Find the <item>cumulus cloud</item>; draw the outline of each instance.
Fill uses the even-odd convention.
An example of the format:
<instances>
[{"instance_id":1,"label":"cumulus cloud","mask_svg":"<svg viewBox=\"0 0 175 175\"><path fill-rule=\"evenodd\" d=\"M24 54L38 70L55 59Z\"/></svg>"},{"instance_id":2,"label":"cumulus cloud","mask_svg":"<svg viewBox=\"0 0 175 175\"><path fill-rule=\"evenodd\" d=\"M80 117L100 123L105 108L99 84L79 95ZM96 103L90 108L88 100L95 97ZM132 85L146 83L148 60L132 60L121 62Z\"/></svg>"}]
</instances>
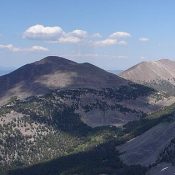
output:
<instances>
[{"instance_id":1,"label":"cumulus cloud","mask_svg":"<svg viewBox=\"0 0 175 175\"><path fill-rule=\"evenodd\" d=\"M25 48L15 47L14 45L10 44L4 45L0 44L0 49L4 49L8 50L12 52L38 52L45 51L49 51L48 48L47 48L40 46L33 46L29 48Z\"/></svg>"},{"instance_id":2,"label":"cumulus cloud","mask_svg":"<svg viewBox=\"0 0 175 175\"><path fill-rule=\"evenodd\" d=\"M48 26L44 26L39 24L35 25L30 27L24 32L23 37L28 39L39 40L51 41L55 43L77 43L83 41L83 39L87 36L87 32L86 31L77 29L66 33L61 27L57 26L52 27Z\"/></svg>"},{"instance_id":3,"label":"cumulus cloud","mask_svg":"<svg viewBox=\"0 0 175 175\"><path fill-rule=\"evenodd\" d=\"M59 44L60 43L77 43L82 41L86 38L87 34L87 32L83 30L78 30L78 29L71 32L67 33L65 33L58 39Z\"/></svg>"},{"instance_id":4,"label":"cumulus cloud","mask_svg":"<svg viewBox=\"0 0 175 175\"><path fill-rule=\"evenodd\" d=\"M139 37L139 41L143 42L147 42L151 40L150 39L145 37L141 37L140 39Z\"/></svg>"},{"instance_id":5,"label":"cumulus cloud","mask_svg":"<svg viewBox=\"0 0 175 175\"><path fill-rule=\"evenodd\" d=\"M51 43L68 44L74 44L82 42L86 42L86 43L96 47L102 47L114 45L116 44L121 45L127 45L127 43L126 39L132 36L131 35L131 34L127 32L116 32L111 34L106 38L102 39L102 35L99 33L98 32L90 35L87 31L78 29L69 32L65 32L61 27L57 26L51 27L38 24L30 27L24 32L23 37L28 39L43 40Z\"/></svg>"},{"instance_id":6,"label":"cumulus cloud","mask_svg":"<svg viewBox=\"0 0 175 175\"><path fill-rule=\"evenodd\" d=\"M109 38L103 40L97 41L94 42L94 46L98 47L102 47L109 46L117 44L118 40L117 42L117 39L113 39Z\"/></svg>"},{"instance_id":7,"label":"cumulus cloud","mask_svg":"<svg viewBox=\"0 0 175 175\"><path fill-rule=\"evenodd\" d=\"M83 30L77 30L79 29L75 30L67 34L67 35L71 35L75 37L82 38L86 37L87 36L87 32Z\"/></svg>"},{"instance_id":8,"label":"cumulus cloud","mask_svg":"<svg viewBox=\"0 0 175 175\"><path fill-rule=\"evenodd\" d=\"M98 33L94 33L92 36L92 37L97 38L101 38L103 36L101 34L97 32Z\"/></svg>"},{"instance_id":9,"label":"cumulus cloud","mask_svg":"<svg viewBox=\"0 0 175 175\"><path fill-rule=\"evenodd\" d=\"M82 40L80 38L72 36L65 36L60 38L59 37L58 43L78 43Z\"/></svg>"},{"instance_id":10,"label":"cumulus cloud","mask_svg":"<svg viewBox=\"0 0 175 175\"><path fill-rule=\"evenodd\" d=\"M53 40L57 38L63 34L64 34L64 32L62 28L58 26L51 27L47 26L43 26L43 25L38 24L30 27L24 32L23 37L26 38L30 39L43 40Z\"/></svg>"},{"instance_id":11,"label":"cumulus cloud","mask_svg":"<svg viewBox=\"0 0 175 175\"><path fill-rule=\"evenodd\" d=\"M31 52L35 51L33 52L37 51L35 52L40 51L45 51L43 52L48 51L49 51L49 49L41 46L31 46L33 47L26 49L29 51L33 51Z\"/></svg>"},{"instance_id":12,"label":"cumulus cloud","mask_svg":"<svg viewBox=\"0 0 175 175\"><path fill-rule=\"evenodd\" d=\"M112 38L126 38L131 37L131 34L127 32L117 32L113 33L109 36Z\"/></svg>"},{"instance_id":13,"label":"cumulus cloud","mask_svg":"<svg viewBox=\"0 0 175 175\"><path fill-rule=\"evenodd\" d=\"M122 40L118 42L118 44L124 46L128 44L127 41Z\"/></svg>"},{"instance_id":14,"label":"cumulus cloud","mask_svg":"<svg viewBox=\"0 0 175 175\"><path fill-rule=\"evenodd\" d=\"M6 49L13 52L17 52L21 50L21 49L16 47L11 44L4 45L0 44L0 49Z\"/></svg>"},{"instance_id":15,"label":"cumulus cloud","mask_svg":"<svg viewBox=\"0 0 175 175\"><path fill-rule=\"evenodd\" d=\"M107 38L103 40L95 41L93 43L94 46L98 47L102 47L114 45L118 44L119 45L127 45L127 41L123 40L124 39L128 39L126 38L131 37L131 34L126 32L116 32L111 34L107 37Z\"/></svg>"}]
</instances>

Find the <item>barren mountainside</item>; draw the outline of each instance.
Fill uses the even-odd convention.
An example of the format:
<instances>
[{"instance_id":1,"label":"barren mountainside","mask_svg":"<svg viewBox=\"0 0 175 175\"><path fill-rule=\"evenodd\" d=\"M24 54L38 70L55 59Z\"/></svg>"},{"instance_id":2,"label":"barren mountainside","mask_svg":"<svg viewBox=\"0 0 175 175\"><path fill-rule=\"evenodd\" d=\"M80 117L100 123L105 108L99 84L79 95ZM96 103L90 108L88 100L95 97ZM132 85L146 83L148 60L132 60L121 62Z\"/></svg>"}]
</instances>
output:
<instances>
[{"instance_id":1,"label":"barren mountainside","mask_svg":"<svg viewBox=\"0 0 175 175\"><path fill-rule=\"evenodd\" d=\"M167 59L161 59L163 60L154 61L142 62L132 67L127 70L122 72L120 75L121 77L137 82L141 81L140 82L144 81L147 82L160 79L164 80L168 80L170 81L174 79L175 77L175 62Z\"/></svg>"},{"instance_id":2,"label":"barren mountainside","mask_svg":"<svg viewBox=\"0 0 175 175\"><path fill-rule=\"evenodd\" d=\"M164 91L171 95L174 95L175 87L175 62L167 59L161 59L163 60L154 61L142 62L136 65L121 73L120 76L131 81L147 85L161 91Z\"/></svg>"},{"instance_id":3,"label":"barren mountainside","mask_svg":"<svg viewBox=\"0 0 175 175\"><path fill-rule=\"evenodd\" d=\"M52 90L62 88L84 88L82 87L91 88L103 88L107 87L111 88L115 88L128 83L127 81L119 77L105 71L93 65L86 63L79 64L75 62L68 60L64 58L54 56L50 56L34 63L28 64L16 70L9 74L0 77L0 101L6 100L13 96L17 96L23 98L28 96L48 93Z\"/></svg>"}]
</instances>

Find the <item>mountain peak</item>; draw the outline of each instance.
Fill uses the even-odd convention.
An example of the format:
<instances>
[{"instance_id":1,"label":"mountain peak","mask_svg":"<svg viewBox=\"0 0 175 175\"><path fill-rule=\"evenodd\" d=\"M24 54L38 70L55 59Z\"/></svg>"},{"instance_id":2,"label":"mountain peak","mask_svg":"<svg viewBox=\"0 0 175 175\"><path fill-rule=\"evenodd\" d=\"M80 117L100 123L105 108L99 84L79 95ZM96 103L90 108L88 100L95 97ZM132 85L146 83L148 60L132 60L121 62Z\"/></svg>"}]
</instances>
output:
<instances>
[{"instance_id":1,"label":"mountain peak","mask_svg":"<svg viewBox=\"0 0 175 175\"><path fill-rule=\"evenodd\" d=\"M39 61L29 64L23 66L9 74L0 77L0 99L4 98L4 101L8 99L12 96L20 96L22 99L28 96L44 94L56 89L65 88L99 88L97 89L106 88L115 88L128 83L129 82L116 75L107 72L91 64L87 63L82 63L80 64L64 58L56 56L49 56L44 58Z\"/></svg>"},{"instance_id":2,"label":"mountain peak","mask_svg":"<svg viewBox=\"0 0 175 175\"><path fill-rule=\"evenodd\" d=\"M68 65L73 64L77 64L77 63L62 57L56 56L48 56L44 58L39 61L38 61L33 64L38 64L36 65L43 64L59 64L61 65L64 64L62 65L66 64L64 65L70 64Z\"/></svg>"},{"instance_id":3,"label":"mountain peak","mask_svg":"<svg viewBox=\"0 0 175 175\"><path fill-rule=\"evenodd\" d=\"M175 62L169 59L167 59L163 58L165 59L160 59L156 62L164 63L162 64L166 63Z\"/></svg>"},{"instance_id":4,"label":"mountain peak","mask_svg":"<svg viewBox=\"0 0 175 175\"><path fill-rule=\"evenodd\" d=\"M153 61L145 61L138 64L121 73L121 76L127 79L129 79L135 81L144 81L157 79L162 77L163 79L170 78L171 75L175 73L174 70L175 62L168 59L159 59L161 60Z\"/></svg>"},{"instance_id":5,"label":"mountain peak","mask_svg":"<svg viewBox=\"0 0 175 175\"><path fill-rule=\"evenodd\" d=\"M169 59L163 58L164 59L160 59L155 61L156 60L147 61L143 61L139 63L136 65L135 66L142 65L156 64L158 63L165 64L163 63L175 62ZM133 67L134 67L134 66L133 66Z\"/></svg>"},{"instance_id":6,"label":"mountain peak","mask_svg":"<svg viewBox=\"0 0 175 175\"><path fill-rule=\"evenodd\" d=\"M171 88L171 94L174 94L175 76L175 61L174 61L167 59L159 59L161 60L154 61L142 62L132 67L125 71L120 74L121 77L126 79L137 83L146 84L158 90L163 90L161 91L169 92L166 90Z\"/></svg>"}]
</instances>

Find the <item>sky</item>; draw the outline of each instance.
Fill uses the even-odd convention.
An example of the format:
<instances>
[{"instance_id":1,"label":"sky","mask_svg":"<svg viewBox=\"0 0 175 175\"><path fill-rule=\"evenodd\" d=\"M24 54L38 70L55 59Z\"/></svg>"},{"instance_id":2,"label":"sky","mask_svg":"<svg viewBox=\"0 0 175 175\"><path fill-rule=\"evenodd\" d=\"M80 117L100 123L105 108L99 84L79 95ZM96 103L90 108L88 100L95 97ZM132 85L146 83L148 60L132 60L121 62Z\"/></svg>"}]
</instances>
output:
<instances>
[{"instance_id":1,"label":"sky","mask_svg":"<svg viewBox=\"0 0 175 175\"><path fill-rule=\"evenodd\" d=\"M0 67L19 67L25 64L39 60L49 55L55 55L64 57L77 62L88 62L107 70L123 70L128 68L133 65L143 61L157 60L163 58L175 60L175 1L173 0L32 0L28 1L20 0L0 0Z\"/></svg>"}]
</instances>

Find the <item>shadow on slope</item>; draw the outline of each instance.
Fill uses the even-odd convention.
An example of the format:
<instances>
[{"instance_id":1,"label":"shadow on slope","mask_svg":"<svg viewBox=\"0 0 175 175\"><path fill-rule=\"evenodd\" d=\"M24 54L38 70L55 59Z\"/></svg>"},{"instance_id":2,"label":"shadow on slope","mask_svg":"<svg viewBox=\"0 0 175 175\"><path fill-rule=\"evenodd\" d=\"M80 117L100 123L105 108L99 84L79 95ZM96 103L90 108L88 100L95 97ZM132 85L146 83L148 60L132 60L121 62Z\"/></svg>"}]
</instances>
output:
<instances>
[{"instance_id":1,"label":"shadow on slope","mask_svg":"<svg viewBox=\"0 0 175 175\"><path fill-rule=\"evenodd\" d=\"M0 77L0 85L1 83L0 92L0 97L16 95L20 95L21 92L31 95L43 94L48 92L51 90L61 88L79 88L81 87L92 88L117 87L124 84L128 84L128 81L104 70L97 67L91 64L87 63L78 64L78 63L68 60L64 58L53 56L49 56L37 62L25 65L14 71L6 75Z\"/></svg>"},{"instance_id":2,"label":"shadow on slope","mask_svg":"<svg viewBox=\"0 0 175 175\"><path fill-rule=\"evenodd\" d=\"M134 166L127 166L122 163L118 158L119 154L116 150L117 145L145 132L145 131L162 122L168 122L172 121L174 117L173 117L168 113L164 113L157 118L157 114L149 118L145 119L141 121L132 122L124 126L125 129L118 133L119 138L115 139L117 135L108 135L105 144L98 145L92 148L88 148L87 151L76 153L50 161L43 163L38 164L33 166L20 169L14 170L9 171L8 175L30 175L28 174L37 175L67 175L74 174L87 175L91 174L93 175L100 174L123 175L123 174L128 175L140 175L145 174L146 169L140 166L132 165ZM112 130L116 131L118 128L110 128L112 132ZM95 128L92 133L94 133Z\"/></svg>"},{"instance_id":3,"label":"shadow on slope","mask_svg":"<svg viewBox=\"0 0 175 175\"><path fill-rule=\"evenodd\" d=\"M146 168L139 166L127 166L122 163L118 157L118 153L115 148L116 143L114 142L116 141L110 141L106 143L98 146L88 151L70 155L63 157L47 162L21 169L12 170L8 172L8 175L62 175L67 175L74 174L85 175L108 174L115 175L113 174L121 175L125 174L126 175L144 175L146 171Z\"/></svg>"}]
</instances>

